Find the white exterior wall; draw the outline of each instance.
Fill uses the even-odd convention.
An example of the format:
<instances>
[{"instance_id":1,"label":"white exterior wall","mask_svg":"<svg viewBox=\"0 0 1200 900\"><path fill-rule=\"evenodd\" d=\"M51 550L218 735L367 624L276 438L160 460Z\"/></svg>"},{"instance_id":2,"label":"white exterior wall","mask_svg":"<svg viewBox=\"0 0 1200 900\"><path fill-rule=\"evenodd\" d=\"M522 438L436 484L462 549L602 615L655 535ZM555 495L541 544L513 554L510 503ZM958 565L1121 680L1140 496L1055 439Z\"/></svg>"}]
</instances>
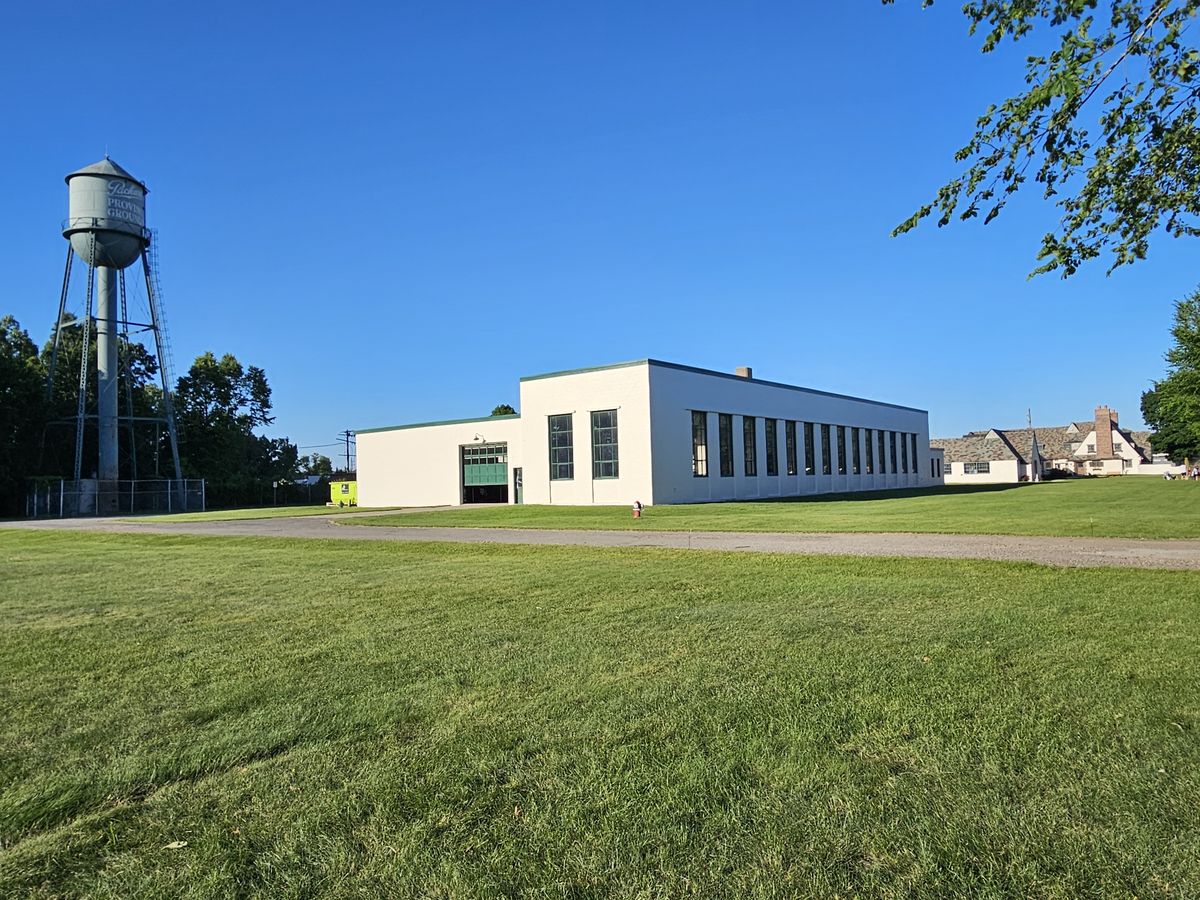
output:
<instances>
[{"instance_id":1,"label":"white exterior wall","mask_svg":"<svg viewBox=\"0 0 1200 900\"><path fill-rule=\"evenodd\" d=\"M820 493L925 486L942 483L930 476L928 414L923 411L731 376L660 365L649 366L653 460L653 503L680 503L793 496ZM879 429L917 435L917 454L908 474L891 472L889 448L886 474L852 474L852 455L846 476L837 473L837 427L831 428L832 475L822 475L820 424L845 425L849 442L851 426L860 428L860 445L864 439L863 428ZM698 477L692 474L692 411L708 413L708 476ZM733 414L733 477L720 476L719 413ZM758 475L752 478L744 476L743 416L755 416ZM778 475L766 475L765 419L777 419ZM787 475L785 421L797 421L797 475ZM815 422L814 449L817 458L813 475L805 474L803 422ZM866 460L864 448L861 457L863 470ZM898 448L898 463L903 459Z\"/></svg>"},{"instance_id":2,"label":"white exterior wall","mask_svg":"<svg viewBox=\"0 0 1200 900\"><path fill-rule=\"evenodd\" d=\"M359 432L356 437L357 459L358 502L360 507L457 505L462 503L461 446L482 443L474 437L479 434L488 443L508 442L510 503L512 499L512 468L521 465L522 435L520 418L488 418L461 422Z\"/></svg>"},{"instance_id":3,"label":"white exterior wall","mask_svg":"<svg viewBox=\"0 0 1200 900\"><path fill-rule=\"evenodd\" d=\"M523 379L520 386L521 419L524 445L524 503L536 504L579 505L631 505L636 499L648 505L652 498L649 386L650 365L641 364ZM591 412L615 409L617 413L618 449L618 478L593 479L592 461ZM574 477L569 480L549 480L549 416L572 414Z\"/></svg>"},{"instance_id":4,"label":"white exterior wall","mask_svg":"<svg viewBox=\"0 0 1200 900\"><path fill-rule=\"evenodd\" d=\"M1141 457L1126 438L1115 427L1111 433L1115 459L1102 460L1103 466L1093 467L1090 460L1081 459L1088 454L1088 445L1096 446L1097 438L1095 429L1082 437L1080 445L1074 453L1074 462L1081 474L1094 475L1142 474L1162 474L1162 469L1141 462ZM1116 449L1119 444L1121 449Z\"/></svg>"},{"instance_id":5,"label":"white exterior wall","mask_svg":"<svg viewBox=\"0 0 1200 900\"><path fill-rule=\"evenodd\" d=\"M944 448L929 448L930 457L936 464L935 470L938 474L933 479L935 484L945 484L945 473Z\"/></svg>"},{"instance_id":6,"label":"white exterior wall","mask_svg":"<svg viewBox=\"0 0 1200 900\"><path fill-rule=\"evenodd\" d=\"M964 463L960 461L953 461L953 472L945 475L945 484L1018 483L1025 467L1014 459L1012 460L991 460L989 464L990 471L985 474L978 474L964 475L963 470Z\"/></svg>"}]
</instances>

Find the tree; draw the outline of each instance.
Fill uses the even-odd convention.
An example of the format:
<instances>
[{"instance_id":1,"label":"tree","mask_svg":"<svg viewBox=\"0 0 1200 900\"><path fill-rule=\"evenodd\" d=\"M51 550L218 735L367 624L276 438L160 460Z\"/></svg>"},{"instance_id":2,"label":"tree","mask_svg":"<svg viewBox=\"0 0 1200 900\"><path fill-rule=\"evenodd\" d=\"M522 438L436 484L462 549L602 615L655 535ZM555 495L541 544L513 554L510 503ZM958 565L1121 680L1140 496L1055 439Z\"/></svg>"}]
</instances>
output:
<instances>
[{"instance_id":1,"label":"tree","mask_svg":"<svg viewBox=\"0 0 1200 900\"><path fill-rule=\"evenodd\" d=\"M999 215L1009 198L1031 177L1062 210L1060 228L1044 235L1033 275L1059 269L1064 278L1106 251L1112 255L1109 271L1145 257L1151 235L1161 227L1172 237L1200 235L1200 125L1196 103L1200 89L1200 54L1195 45L1195 17L1200 0L1108 0L1103 17L1094 15L1101 0L968 0L963 7L971 35L982 34L982 52L989 53L1007 39L1017 42L1036 32L1062 28L1051 53L1026 58L1026 90L986 109L969 141L955 156L966 168L892 233L905 233L936 211L938 226L982 215L985 224Z\"/></svg>"},{"instance_id":2,"label":"tree","mask_svg":"<svg viewBox=\"0 0 1200 900\"><path fill-rule=\"evenodd\" d=\"M505 402L495 407L489 415L492 417L517 414L515 408Z\"/></svg>"},{"instance_id":3,"label":"tree","mask_svg":"<svg viewBox=\"0 0 1200 900\"><path fill-rule=\"evenodd\" d=\"M1165 356L1169 374L1141 396L1143 417L1153 430L1151 441L1154 451L1166 453L1173 460L1200 457L1200 289L1176 304L1175 323L1172 329L1174 344Z\"/></svg>"},{"instance_id":4,"label":"tree","mask_svg":"<svg viewBox=\"0 0 1200 900\"><path fill-rule=\"evenodd\" d=\"M299 459L299 470L302 474L311 475L329 476L334 473L332 461L329 457L319 453L314 452Z\"/></svg>"},{"instance_id":5,"label":"tree","mask_svg":"<svg viewBox=\"0 0 1200 900\"><path fill-rule=\"evenodd\" d=\"M244 367L231 353L218 358L210 351L197 358L186 375L179 379L176 397L181 449L185 470L206 480L208 497L213 506L262 502L269 499L272 481L291 481L298 475L298 449L287 438L269 439L255 433L255 429L273 423L271 393L264 370L254 366Z\"/></svg>"},{"instance_id":6,"label":"tree","mask_svg":"<svg viewBox=\"0 0 1200 900\"><path fill-rule=\"evenodd\" d=\"M0 321L0 515L14 515L19 512L26 478L33 473L33 465L37 457L37 446L45 417L44 401L44 376L36 346L28 334L12 316L4 316Z\"/></svg>"}]
</instances>

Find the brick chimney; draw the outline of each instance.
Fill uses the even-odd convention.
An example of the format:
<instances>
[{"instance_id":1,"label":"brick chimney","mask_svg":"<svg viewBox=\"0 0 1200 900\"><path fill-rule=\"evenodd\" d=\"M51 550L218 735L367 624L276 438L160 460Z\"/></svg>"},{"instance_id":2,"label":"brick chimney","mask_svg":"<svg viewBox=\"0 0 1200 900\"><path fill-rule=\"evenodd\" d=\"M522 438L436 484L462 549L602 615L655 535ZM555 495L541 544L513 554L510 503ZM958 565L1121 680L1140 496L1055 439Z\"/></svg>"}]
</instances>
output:
<instances>
[{"instance_id":1,"label":"brick chimney","mask_svg":"<svg viewBox=\"0 0 1200 900\"><path fill-rule=\"evenodd\" d=\"M739 377L750 379L753 379L753 371L751 367L737 367L735 370L735 374Z\"/></svg>"},{"instance_id":2,"label":"brick chimney","mask_svg":"<svg viewBox=\"0 0 1200 900\"><path fill-rule=\"evenodd\" d=\"M1117 423L1117 413L1102 405L1095 408L1096 453L1099 458L1114 458L1112 435L1112 429Z\"/></svg>"}]
</instances>

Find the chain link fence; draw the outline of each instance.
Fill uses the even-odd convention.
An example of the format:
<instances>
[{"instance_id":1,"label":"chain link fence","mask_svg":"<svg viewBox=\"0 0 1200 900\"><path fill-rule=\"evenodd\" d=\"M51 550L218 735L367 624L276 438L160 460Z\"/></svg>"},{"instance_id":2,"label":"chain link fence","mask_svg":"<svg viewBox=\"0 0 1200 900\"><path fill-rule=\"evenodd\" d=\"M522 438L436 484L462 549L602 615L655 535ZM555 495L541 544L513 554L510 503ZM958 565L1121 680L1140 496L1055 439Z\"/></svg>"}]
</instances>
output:
<instances>
[{"instance_id":1,"label":"chain link fence","mask_svg":"<svg viewBox=\"0 0 1200 900\"><path fill-rule=\"evenodd\" d=\"M102 482L96 479L67 480L63 479L40 479L31 484L26 503L26 516L30 518L97 516L139 513L195 512L205 510L205 483L203 479L145 479Z\"/></svg>"}]
</instances>

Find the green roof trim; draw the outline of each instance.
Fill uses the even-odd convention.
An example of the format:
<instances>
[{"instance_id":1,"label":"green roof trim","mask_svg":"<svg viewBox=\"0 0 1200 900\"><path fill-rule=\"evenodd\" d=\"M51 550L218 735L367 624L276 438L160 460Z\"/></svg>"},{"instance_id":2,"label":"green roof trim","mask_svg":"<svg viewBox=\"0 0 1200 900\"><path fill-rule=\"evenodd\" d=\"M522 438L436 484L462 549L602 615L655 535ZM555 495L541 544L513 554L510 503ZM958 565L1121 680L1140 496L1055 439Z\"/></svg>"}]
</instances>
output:
<instances>
[{"instance_id":1,"label":"green roof trim","mask_svg":"<svg viewBox=\"0 0 1200 900\"><path fill-rule=\"evenodd\" d=\"M567 376L635 366L650 365L656 361L649 359L636 360L596 366L551 372L521 377L518 381L523 382Z\"/></svg>"},{"instance_id":2,"label":"green roof trim","mask_svg":"<svg viewBox=\"0 0 1200 900\"><path fill-rule=\"evenodd\" d=\"M497 421L519 419L521 414L511 414L424 422L363 429L354 429L355 435L429 427Z\"/></svg>"}]
</instances>

